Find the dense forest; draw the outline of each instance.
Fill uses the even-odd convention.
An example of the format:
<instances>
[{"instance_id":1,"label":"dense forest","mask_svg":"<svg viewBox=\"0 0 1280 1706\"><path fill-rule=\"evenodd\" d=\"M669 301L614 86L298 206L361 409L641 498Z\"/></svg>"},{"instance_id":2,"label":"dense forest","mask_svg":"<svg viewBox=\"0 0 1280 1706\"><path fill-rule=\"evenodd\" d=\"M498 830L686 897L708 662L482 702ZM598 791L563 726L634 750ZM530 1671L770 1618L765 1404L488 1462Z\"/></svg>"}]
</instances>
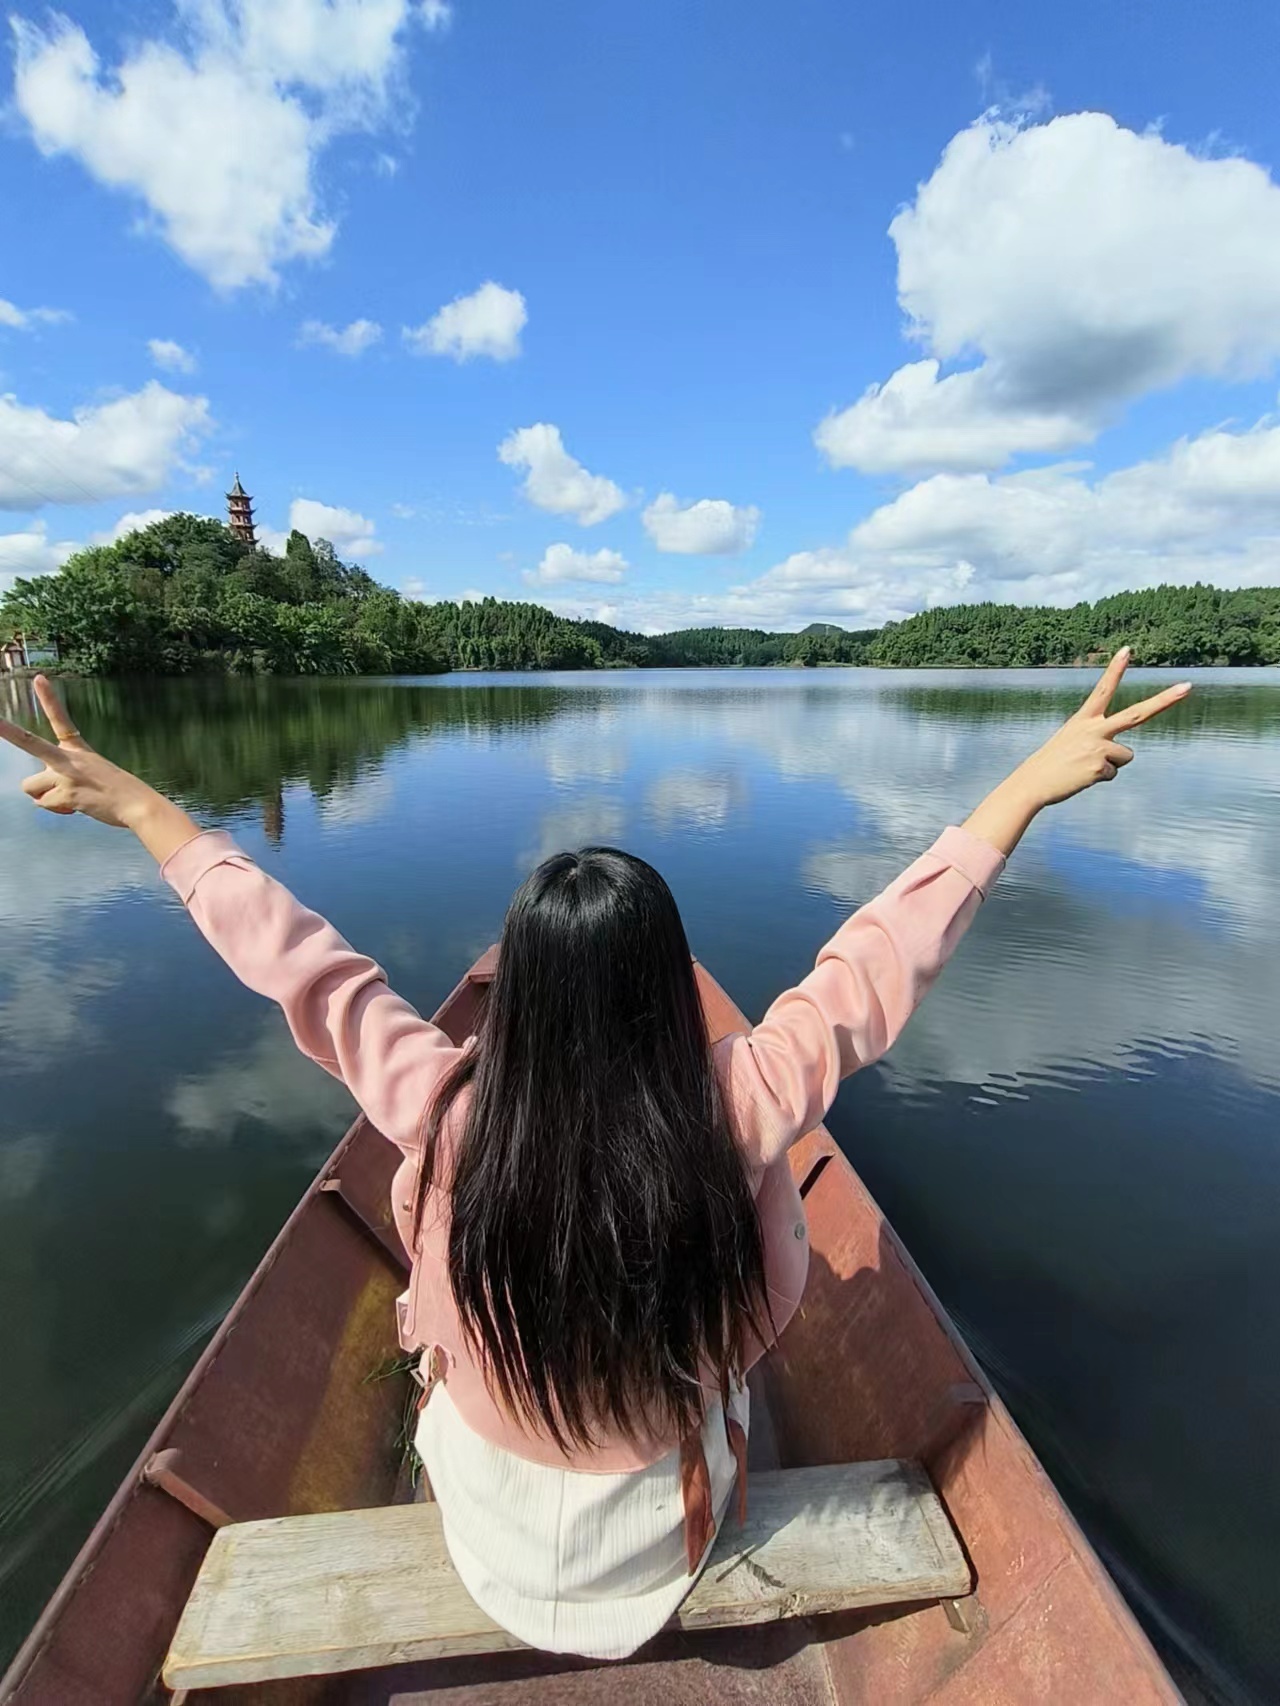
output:
<instances>
[{"instance_id":1,"label":"dense forest","mask_svg":"<svg viewBox=\"0 0 1280 1706\"><path fill-rule=\"evenodd\" d=\"M220 521L176 514L110 544L78 551L56 575L17 581L0 602L0 629L56 644L64 666L86 675L226 673L252 675L435 673L451 670L855 664L888 667L1073 665L1090 661L1128 642L1138 664L1263 664L1280 662L1280 588L1158 587L1064 608L979 604L931 610L883 628L851 631L821 623L788 635L750 629L706 628L649 636L558 616L534 603L500 601L424 603L405 598L339 558L330 543L292 532L283 557L239 543Z\"/></svg>"},{"instance_id":2,"label":"dense forest","mask_svg":"<svg viewBox=\"0 0 1280 1706\"><path fill-rule=\"evenodd\" d=\"M1129 644L1139 665L1280 664L1280 587L1222 590L1198 583L1192 586L1166 586L1118 594L1065 608L978 604L931 610L880 630L871 647L868 661L881 666L957 666L1024 667L1073 664L1108 655L1122 644Z\"/></svg>"},{"instance_id":3,"label":"dense forest","mask_svg":"<svg viewBox=\"0 0 1280 1706\"><path fill-rule=\"evenodd\" d=\"M71 556L57 575L17 581L0 605L0 623L57 645L63 664L87 675L221 673L293 675L411 672L420 674L495 663L493 640L500 640L512 667L581 667L599 660L575 629L535 606L511 606L512 617L490 636L491 611L481 624L477 607L418 604L379 584L362 569L342 562L328 542L292 532L283 556L244 546L219 521L177 514L105 546L91 547ZM474 643L483 628L485 646Z\"/></svg>"}]
</instances>

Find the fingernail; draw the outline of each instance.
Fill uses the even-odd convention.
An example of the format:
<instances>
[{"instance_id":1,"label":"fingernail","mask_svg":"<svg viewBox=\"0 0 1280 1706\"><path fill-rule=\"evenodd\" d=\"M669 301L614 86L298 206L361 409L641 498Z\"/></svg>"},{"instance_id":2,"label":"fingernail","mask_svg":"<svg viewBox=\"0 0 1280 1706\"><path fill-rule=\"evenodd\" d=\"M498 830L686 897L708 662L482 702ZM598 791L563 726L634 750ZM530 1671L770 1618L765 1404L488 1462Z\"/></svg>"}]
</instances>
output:
<instances>
[{"instance_id":1,"label":"fingernail","mask_svg":"<svg viewBox=\"0 0 1280 1706\"><path fill-rule=\"evenodd\" d=\"M1131 646L1126 645L1121 647L1118 655L1126 659L1131 656Z\"/></svg>"},{"instance_id":2,"label":"fingernail","mask_svg":"<svg viewBox=\"0 0 1280 1706\"><path fill-rule=\"evenodd\" d=\"M1175 684L1175 690L1184 693L1188 692L1192 689L1193 683L1188 681Z\"/></svg>"}]
</instances>

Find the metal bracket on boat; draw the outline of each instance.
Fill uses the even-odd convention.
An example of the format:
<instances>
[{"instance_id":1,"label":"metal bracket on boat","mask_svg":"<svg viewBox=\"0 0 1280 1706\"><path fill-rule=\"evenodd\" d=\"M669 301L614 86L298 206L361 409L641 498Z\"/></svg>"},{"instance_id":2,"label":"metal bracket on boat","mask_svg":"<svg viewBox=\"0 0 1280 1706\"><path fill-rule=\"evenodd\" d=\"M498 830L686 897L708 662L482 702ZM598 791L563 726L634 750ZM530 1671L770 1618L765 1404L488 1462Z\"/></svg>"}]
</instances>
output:
<instances>
[{"instance_id":1,"label":"metal bracket on boat","mask_svg":"<svg viewBox=\"0 0 1280 1706\"><path fill-rule=\"evenodd\" d=\"M968 1418L975 1409L986 1407L988 1400L985 1392L976 1382L962 1382L951 1385L935 1408L925 1435L926 1443L920 1454L920 1459L928 1469L934 1460L953 1442L964 1429Z\"/></svg>"},{"instance_id":2,"label":"metal bracket on boat","mask_svg":"<svg viewBox=\"0 0 1280 1706\"><path fill-rule=\"evenodd\" d=\"M980 1610L977 1594L972 1593L959 1599L943 1599L939 1602L942 1606L949 1625L955 1632L967 1635L973 1634L978 1625L978 1614Z\"/></svg>"},{"instance_id":3,"label":"metal bracket on boat","mask_svg":"<svg viewBox=\"0 0 1280 1706\"><path fill-rule=\"evenodd\" d=\"M179 1472L178 1467L181 1462L181 1453L175 1448L168 1448L152 1455L143 1467L141 1479L167 1493L198 1517L215 1529L230 1525L233 1519L220 1507L208 1499L189 1483Z\"/></svg>"},{"instance_id":4,"label":"metal bracket on boat","mask_svg":"<svg viewBox=\"0 0 1280 1706\"><path fill-rule=\"evenodd\" d=\"M319 1187L321 1193L330 1195L340 1202L352 1219L380 1248L383 1252L391 1257L401 1271L408 1271L409 1265L399 1238L393 1230L369 1217L362 1207L347 1194L340 1176L333 1175L322 1180Z\"/></svg>"}]
</instances>

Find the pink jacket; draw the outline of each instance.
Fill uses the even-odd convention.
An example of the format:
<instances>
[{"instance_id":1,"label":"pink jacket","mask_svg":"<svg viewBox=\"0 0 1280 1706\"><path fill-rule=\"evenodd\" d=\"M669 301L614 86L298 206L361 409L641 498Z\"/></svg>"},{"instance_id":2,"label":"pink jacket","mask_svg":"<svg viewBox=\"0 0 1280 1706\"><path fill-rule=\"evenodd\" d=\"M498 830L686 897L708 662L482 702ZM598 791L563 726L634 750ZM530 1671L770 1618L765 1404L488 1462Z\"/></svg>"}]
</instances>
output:
<instances>
[{"instance_id":1,"label":"pink jacket","mask_svg":"<svg viewBox=\"0 0 1280 1706\"><path fill-rule=\"evenodd\" d=\"M715 1046L714 1057L758 1202L774 1321L780 1332L798 1306L809 1264L804 1212L786 1158L787 1148L823 1121L842 1079L885 1053L940 972L1003 867L1004 858L987 843L953 826L883 892L848 919L819 953L815 968L799 985L781 995L750 1034L731 1034ZM299 1049L345 1083L374 1126L404 1152L393 1185L393 1211L406 1248L412 1249L412 1208L424 1117L432 1092L459 1052L446 1036L388 988L383 971L252 862L224 831L199 834L173 854L161 870L211 944L246 986L280 1003ZM492 1443L538 1462L602 1473L640 1468L673 1450L675 1440L604 1441L598 1449L566 1458L551 1440L530 1432L492 1400L457 1319L447 1273L449 1210L447 1189L435 1191L407 1291L399 1301L401 1341L407 1351L429 1346L442 1350L451 1400L469 1426ZM450 1150L465 1115L465 1093L455 1104L441 1138L437 1179L448 1180Z\"/></svg>"}]
</instances>

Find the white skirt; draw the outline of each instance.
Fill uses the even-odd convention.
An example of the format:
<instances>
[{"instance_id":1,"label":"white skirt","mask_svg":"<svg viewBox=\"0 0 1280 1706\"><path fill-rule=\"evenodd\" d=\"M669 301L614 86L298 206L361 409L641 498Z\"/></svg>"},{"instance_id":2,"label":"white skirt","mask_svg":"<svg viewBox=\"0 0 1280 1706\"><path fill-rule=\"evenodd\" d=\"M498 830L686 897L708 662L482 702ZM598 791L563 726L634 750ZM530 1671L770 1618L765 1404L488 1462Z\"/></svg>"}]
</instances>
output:
<instances>
[{"instance_id":1,"label":"white skirt","mask_svg":"<svg viewBox=\"0 0 1280 1706\"><path fill-rule=\"evenodd\" d=\"M698 1577L688 1571L678 1449L642 1471L603 1474L568 1471L532 1462L485 1441L461 1420L442 1381L436 1385L418 1423L415 1442L441 1510L444 1536L454 1567L476 1603L499 1625L536 1649L608 1659L626 1658L668 1622ZM734 1486L736 1467L719 1401L710 1408L702 1435L717 1532ZM730 1413L747 1431L750 1401L745 1387L730 1394Z\"/></svg>"}]
</instances>

